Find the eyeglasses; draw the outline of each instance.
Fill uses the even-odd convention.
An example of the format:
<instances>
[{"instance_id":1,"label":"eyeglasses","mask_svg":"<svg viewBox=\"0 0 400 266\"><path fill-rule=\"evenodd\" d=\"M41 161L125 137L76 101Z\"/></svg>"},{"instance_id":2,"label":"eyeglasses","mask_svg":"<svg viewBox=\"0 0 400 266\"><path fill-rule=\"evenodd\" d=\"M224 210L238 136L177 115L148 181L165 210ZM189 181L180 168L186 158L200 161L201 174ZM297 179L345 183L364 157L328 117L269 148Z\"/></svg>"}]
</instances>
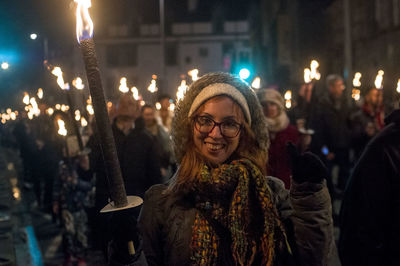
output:
<instances>
[{"instance_id":1,"label":"eyeglasses","mask_svg":"<svg viewBox=\"0 0 400 266\"><path fill-rule=\"evenodd\" d=\"M216 126L218 126L222 135L225 137L229 138L233 138L237 136L242 128L242 125L233 120L228 120L221 122L216 122L212 119L206 116L196 116L194 119L195 124L195 128L201 133L203 134L207 134L211 133Z\"/></svg>"}]
</instances>

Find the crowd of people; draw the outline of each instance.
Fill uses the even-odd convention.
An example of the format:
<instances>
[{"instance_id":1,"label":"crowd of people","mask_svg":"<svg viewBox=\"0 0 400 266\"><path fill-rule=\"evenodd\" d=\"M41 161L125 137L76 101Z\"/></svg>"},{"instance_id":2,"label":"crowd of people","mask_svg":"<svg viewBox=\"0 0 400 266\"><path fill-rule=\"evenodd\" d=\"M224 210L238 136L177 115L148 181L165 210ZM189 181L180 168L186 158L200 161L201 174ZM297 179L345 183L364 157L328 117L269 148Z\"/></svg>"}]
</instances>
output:
<instances>
[{"instance_id":1,"label":"crowd of people","mask_svg":"<svg viewBox=\"0 0 400 266\"><path fill-rule=\"evenodd\" d=\"M391 109L383 104L382 91L374 88L368 90L361 101L353 101L346 92L343 80L339 75L327 75L325 88L316 88L315 83L303 84L296 93L291 108L287 109L281 93L275 88L260 89L255 92L244 82L231 74L209 73L192 84L172 113L170 106L172 101L168 95L160 96L160 110L149 104L142 105L129 94L123 94L109 111L111 124L127 195L136 195L145 199L142 207L124 211L124 215L101 214L100 210L110 202L109 182L98 137L95 119L88 117L89 127L78 128L71 114L57 111L51 116L45 115L46 104L39 104L42 115L30 121L22 110L18 121L4 125L1 132L12 132L12 137L19 149L24 168L23 177L25 189L34 189L37 207L53 215L53 220L62 226L65 265L85 265L86 251L90 248L102 250L106 260L116 265L129 265L140 262L155 265L327 265L334 249L333 224L340 221L332 216L332 200L342 198L347 184L355 191L354 182L348 182L354 165L362 155L366 146L386 125L384 117ZM348 224L349 211L357 208L353 197L343 215L346 236L352 234ZM69 137L57 135L59 117L65 121ZM125 241L130 238L135 241L136 255L129 255ZM344 247L340 253L344 262L350 256ZM341 236L342 248L349 244L345 240L355 238Z\"/></svg>"}]
</instances>

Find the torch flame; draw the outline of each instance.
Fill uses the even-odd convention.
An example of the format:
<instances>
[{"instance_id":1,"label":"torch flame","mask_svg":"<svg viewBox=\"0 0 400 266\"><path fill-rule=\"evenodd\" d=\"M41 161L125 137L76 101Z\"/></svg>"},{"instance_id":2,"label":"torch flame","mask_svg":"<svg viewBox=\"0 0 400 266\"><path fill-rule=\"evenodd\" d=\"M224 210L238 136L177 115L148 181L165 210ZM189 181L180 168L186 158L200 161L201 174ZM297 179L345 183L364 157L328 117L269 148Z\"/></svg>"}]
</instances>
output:
<instances>
[{"instance_id":1,"label":"torch flame","mask_svg":"<svg viewBox=\"0 0 400 266\"><path fill-rule=\"evenodd\" d=\"M360 80L362 76L363 75L359 72L356 72L353 80L353 86L356 87L361 87L361 83Z\"/></svg>"},{"instance_id":2,"label":"torch flame","mask_svg":"<svg viewBox=\"0 0 400 266\"><path fill-rule=\"evenodd\" d=\"M352 97L355 101L359 101L360 99L360 90L355 88L352 90Z\"/></svg>"},{"instance_id":3,"label":"torch flame","mask_svg":"<svg viewBox=\"0 0 400 266\"><path fill-rule=\"evenodd\" d=\"M131 89L132 95L133 93L133 97L135 100L139 100L139 93L137 88L136 87L132 87Z\"/></svg>"},{"instance_id":4,"label":"torch flame","mask_svg":"<svg viewBox=\"0 0 400 266\"><path fill-rule=\"evenodd\" d=\"M73 1L77 3L76 14L76 30L77 40L79 44L82 40L93 38L93 31L94 27L93 22L90 17L89 11L88 10L91 6L91 0L75 0Z\"/></svg>"},{"instance_id":5,"label":"torch flame","mask_svg":"<svg viewBox=\"0 0 400 266\"><path fill-rule=\"evenodd\" d=\"M73 86L77 89L79 90L83 90L84 89L84 85L82 79L79 77L75 78L72 82Z\"/></svg>"},{"instance_id":6,"label":"torch flame","mask_svg":"<svg viewBox=\"0 0 400 266\"><path fill-rule=\"evenodd\" d=\"M314 60L312 60L310 64L310 75L311 79L320 80L321 75L320 74L318 70L319 65L318 61Z\"/></svg>"},{"instance_id":7,"label":"torch flame","mask_svg":"<svg viewBox=\"0 0 400 266\"><path fill-rule=\"evenodd\" d=\"M260 89L261 85L261 81L260 77L256 77L253 81L251 85L254 89Z\"/></svg>"},{"instance_id":8,"label":"torch flame","mask_svg":"<svg viewBox=\"0 0 400 266\"><path fill-rule=\"evenodd\" d=\"M383 78L384 72L383 70L379 70L374 83L376 89L382 89Z\"/></svg>"},{"instance_id":9,"label":"torch flame","mask_svg":"<svg viewBox=\"0 0 400 266\"><path fill-rule=\"evenodd\" d=\"M65 123L62 119L58 119L57 121L59 129L58 132L58 134L62 136L66 136L67 135L67 131L65 127Z\"/></svg>"},{"instance_id":10,"label":"torch flame","mask_svg":"<svg viewBox=\"0 0 400 266\"><path fill-rule=\"evenodd\" d=\"M396 90L399 94L400 92L400 79L398 79L398 81Z\"/></svg>"},{"instance_id":11,"label":"torch flame","mask_svg":"<svg viewBox=\"0 0 400 266\"><path fill-rule=\"evenodd\" d=\"M177 95L176 93L177 97L177 102L178 102L183 99L185 94L188 87L186 84L186 80L182 80L180 86L178 88Z\"/></svg>"},{"instance_id":12,"label":"torch flame","mask_svg":"<svg viewBox=\"0 0 400 266\"><path fill-rule=\"evenodd\" d=\"M94 110L92 105L90 104L88 104L86 108L89 114L92 115L94 114Z\"/></svg>"},{"instance_id":13,"label":"torch flame","mask_svg":"<svg viewBox=\"0 0 400 266\"><path fill-rule=\"evenodd\" d=\"M199 70L197 69L192 69L194 70L190 70L188 73L189 76L191 76L193 82L197 80L198 80L198 76Z\"/></svg>"},{"instance_id":14,"label":"torch flame","mask_svg":"<svg viewBox=\"0 0 400 266\"><path fill-rule=\"evenodd\" d=\"M31 98L30 101L30 103L32 107L30 110L30 113L31 111L33 115L38 116L39 116L40 112L39 107L38 109L38 105L35 98Z\"/></svg>"},{"instance_id":15,"label":"torch flame","mask_svg":"<svg viewBox=\"0 0 400 266\"><path fill-rule=\"evenodd\" d=\"M54 109L52 108L48 108L46 111L49 116L50 116L54 113Z\"/></svg>"},{"instance_id":16,"label":"torch flame","mask_svg":"<svg viewBox=\"0 0 400 266\"><path fill-rule=\"evenodd\" d=\"M292 101L291 103L292 96L292 92L291 90L287 90L284 95L285 102L285 106L288 110L289 109L292 107Z\"/></svg>"},{"instance_id":17,"label":"torch flame","mask_svg":"<svg viewBox=\"0 0 400 266\"><path fill-rule=\"evenodd\" d=\"M57 77L57 83L62 90L67 90L69 89L69 85L68 83L64 83L63 74L63 73L60 67L54 67L51 73Z\"/></svg>"},{"instance_id":18,"label":"torch flame","mask_svg":"<svg viewBox=\"0 0 400 266\"><path fill-rule=\"evenodd\" d=\"M311 70L309 68L305 68L304 71L304 82L306 83L310 83L312 80L311 74Z\"/></svg>"},{"instance_id":19,"label":"torch flame","mask_svg":"<svg viewBox=\"0 0 400 266\"><path fill-rule=\"evenodd\" d=\"M43 98L43 89L41 88L39 88L37 94L38 98L41 99Z\"/></svg>"},{"instance_id":20,"label":"torch flame","mask_svg":"<svg viewBox=\"0 0 400 266\"><path fill-rule=\"evenodd\" d=\"M127 86L127 79L124 77L123 76L120 80L120 84L119 89L122 93L126 93L129 92L129 88Z\"/></svg>"},{"instance_id":21,"label":"torch flame","mask_svg":"<svg viewBox=\"0 0 400 266\"><path fill-rule=\"evenodd\" d=\"M26 105L30 104L29 103L30 98L28 93L26 91L24 94L23 103Z\"/></svg>"},{"instance_id":22,"label":"torch flame","mask_svg":"<svg viewBox=\"0 0 400 266\"><path fill-rule=\"evenodd\" d=\"M82 127L86 127L88 125L87 121L83 116L81 119L81 125Z\"/></svg>"},{"instance_id":23,"label":"torch flame","mask_svg":"<svg viewBox=\"0 0 400 266\"><path fill-rule=\"evenodd\" d=\"M292 92L293 91L289 90L285 92L284 97L285 100L291 100L292 96Z\"/></svg>"},{"instance_id":24,"label":"torch flame","mask_svg":"<svg viewBox=\"0 0 400 266\"><path fill-rule=\"evenodd\" d=\"M79 110L76 110L75 113L75 120L78 121L81 119L81 115Z\"/></svg>"},{"instance_id":25,"label":"torch flame","mask_svg":"<svg viewBox=\"0 0 400 266\"><path fill-rule=\"evenodd\" d=\"M150 91L151 93L155 93L154 92L158 91L158 89L156 85L156 80L157 76L155 75L153 75L152 78L153 78L149 86L148 87L148 91Z\"/></svg>"}]
</instances>

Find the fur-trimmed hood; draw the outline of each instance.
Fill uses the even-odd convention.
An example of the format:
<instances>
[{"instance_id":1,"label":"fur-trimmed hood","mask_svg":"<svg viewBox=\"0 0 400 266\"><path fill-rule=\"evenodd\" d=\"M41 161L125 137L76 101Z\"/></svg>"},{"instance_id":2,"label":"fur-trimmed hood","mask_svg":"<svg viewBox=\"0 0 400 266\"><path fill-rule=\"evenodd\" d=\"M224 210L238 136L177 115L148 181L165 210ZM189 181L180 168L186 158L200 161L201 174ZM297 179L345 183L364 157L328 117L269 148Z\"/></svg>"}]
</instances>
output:
<instances>
[{"instance_id":1,"label":"fur-trimmed hood","mask_svg":"<svg viewBox=\"0 0 400 266\"><path fill-rule=\"evenodd\" d=\"M226 83L231 85L238 89L245 98L249 107L251 119L251 128L255 135L258 147L267 153L269 146L269 139L266 121L260 105L256 95L249 85L239 78L227 73L218 72L214 73L210 73L203 76L192 84L186 92L184 99L178 102L175 110L175 114L172 123L172 128L171 133L177 162L180 163L186 151L192 137L190 135L192 131L190 118L187 117L192 104L197 95L207 86L216 83Z\"/></svg>"}]
</instances>

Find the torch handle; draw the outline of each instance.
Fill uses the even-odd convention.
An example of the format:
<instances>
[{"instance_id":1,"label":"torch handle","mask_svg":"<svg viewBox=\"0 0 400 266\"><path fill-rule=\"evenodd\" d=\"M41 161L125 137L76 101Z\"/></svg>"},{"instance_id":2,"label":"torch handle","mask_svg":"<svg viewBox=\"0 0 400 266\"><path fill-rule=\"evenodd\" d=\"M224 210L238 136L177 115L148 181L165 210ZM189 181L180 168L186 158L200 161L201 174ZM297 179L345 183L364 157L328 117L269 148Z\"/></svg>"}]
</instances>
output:
<instances>
[{"instance_id":1,"label":"torch handle","mask_svg":"<svg viewBox=\"0 0 400 266\"><path fill-rule=\"evenodd\" d=\"M100 143L106 168L106 172L109 178L110 184L110 193L115 207L123 207L128 205L125 188L118 158L114 139L109 119L104 93L101 82L100 73L96 56L93 39L89 38L81 41L80 45L85 65L87 77L95 115L98 132L100 139Z\"/></svg>"}]
</instances>

